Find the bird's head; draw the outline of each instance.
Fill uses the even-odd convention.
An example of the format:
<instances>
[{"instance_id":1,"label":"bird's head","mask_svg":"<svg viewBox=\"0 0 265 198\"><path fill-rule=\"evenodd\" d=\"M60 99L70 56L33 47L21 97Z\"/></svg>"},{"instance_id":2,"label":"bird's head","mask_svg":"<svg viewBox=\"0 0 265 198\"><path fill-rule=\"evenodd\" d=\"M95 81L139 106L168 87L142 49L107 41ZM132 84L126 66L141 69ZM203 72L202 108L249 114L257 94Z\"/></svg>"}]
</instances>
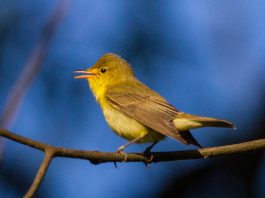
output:
<instances>
[{"instance_id":1,"label":"bird's head","mask_svg":"<svg viewBox=\"0 0 265 198\"><path fill-rule=\"evenodd\" d=\"M80 70L74 71L77 73L82 75L75 76L76 79L87 79L90 87L95 96L96 96L109 87L113 86L113 85L121 83L125 81L133 80L134 78L133 72L131 66L123 59L117 55L112 53L108 53L104 55L93 65L93 66L85 70Z\"/></svg>"}]
</instances>

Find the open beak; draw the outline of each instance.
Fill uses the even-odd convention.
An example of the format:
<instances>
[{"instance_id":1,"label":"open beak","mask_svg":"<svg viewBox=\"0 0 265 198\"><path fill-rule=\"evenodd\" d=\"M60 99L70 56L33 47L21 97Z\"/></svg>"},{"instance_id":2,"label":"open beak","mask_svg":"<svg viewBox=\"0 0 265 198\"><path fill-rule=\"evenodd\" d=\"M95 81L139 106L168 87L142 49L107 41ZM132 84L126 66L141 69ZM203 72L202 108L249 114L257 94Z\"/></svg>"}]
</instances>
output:
<instances>
[{"instance_id":1,"label":"open beak","mask_svg":"<svg viewBox=\"0 0 265 198\"><path fill-rule=\"evenodd\" d=\"M73 72L78 73L83 75L81 75L76 76L73 78L78 79L85 79L90 78L96 75L97 74L91 71L81 70L77 70Z\"/></svg>"}]
</instances>

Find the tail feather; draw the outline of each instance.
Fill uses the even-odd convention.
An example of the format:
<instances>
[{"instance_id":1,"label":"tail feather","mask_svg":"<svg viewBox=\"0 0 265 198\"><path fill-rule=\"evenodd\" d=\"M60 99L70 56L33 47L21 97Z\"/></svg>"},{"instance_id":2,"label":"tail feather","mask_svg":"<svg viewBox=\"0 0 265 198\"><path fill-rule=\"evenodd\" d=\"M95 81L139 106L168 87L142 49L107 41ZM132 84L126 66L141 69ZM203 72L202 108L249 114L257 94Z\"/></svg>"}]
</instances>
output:
<instances>
[{"instance_id":1,"label":"tail feather","mask_svg":"<svg viewBox=\"0 0 265 198\"><path fill-rule=\"evenodd\" d=\"M186 130L193 129L191 128L210 127L218 127L231 128L235 128L235 126L231 122L224 120L213 118L194 115L183 113L179 113L174 120L174 124L176 125L177 129L181 131Z\"/></svg>"},{"instance_id":2,"label":"tail feather","mask_svg":"<svg viewBox=\"0 0 265 198\"><path fill-rule=\"evenodd\" d=\"M178 131L178 133L179 133L181 137L184 141L181 141L185 144L191 144L196 146L200 148L203 148L198 142L192 135L190 132L191 131Z\"/></svg>"}]
</instances>

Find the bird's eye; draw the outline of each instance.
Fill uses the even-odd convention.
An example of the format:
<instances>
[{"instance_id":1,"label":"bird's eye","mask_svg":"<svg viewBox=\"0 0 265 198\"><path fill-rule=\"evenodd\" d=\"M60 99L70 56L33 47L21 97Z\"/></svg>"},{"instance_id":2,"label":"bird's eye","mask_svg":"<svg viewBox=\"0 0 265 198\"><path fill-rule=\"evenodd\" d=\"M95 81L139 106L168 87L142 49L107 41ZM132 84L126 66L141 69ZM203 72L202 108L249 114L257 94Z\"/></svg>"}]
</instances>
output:
<instances>
[{"instance_id":1,"label":"bird's eye","mask_svg":"<svg viewBox=\"0 0 265 198\"><path fill-rule=\"evenodd\" d=\"M101 68L100 71L101 73L105 73L107 71L106 68Z\"/></svg>"}]
</instances>

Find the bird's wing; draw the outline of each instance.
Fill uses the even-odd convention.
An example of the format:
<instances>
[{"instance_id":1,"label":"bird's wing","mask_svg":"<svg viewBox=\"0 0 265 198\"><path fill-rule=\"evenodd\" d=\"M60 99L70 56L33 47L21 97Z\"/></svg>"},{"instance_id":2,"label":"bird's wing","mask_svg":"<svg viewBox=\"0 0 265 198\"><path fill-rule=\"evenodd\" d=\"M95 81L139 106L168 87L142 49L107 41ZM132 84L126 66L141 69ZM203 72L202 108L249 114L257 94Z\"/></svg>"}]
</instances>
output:
<instances>
[{"instance_id":1,"label":"bird's wing","mask_svg":"<svg viewBox=\"0 0 265 198\"><path fill-rule=\"evenodd\" d=\"M190 144L191 143L187 138L183 137L177 130L173 122L174 118L180 112L171 105L161 96L157 93L151 90L144 85L138 82L137 86L134 84L120 84L108 89L105 94L107 102L112 106L120 111L124 114L133 118L143 124L156 131L161 133L166 136L176 139L186 144Z\"/></svg>"}]
</instances>

